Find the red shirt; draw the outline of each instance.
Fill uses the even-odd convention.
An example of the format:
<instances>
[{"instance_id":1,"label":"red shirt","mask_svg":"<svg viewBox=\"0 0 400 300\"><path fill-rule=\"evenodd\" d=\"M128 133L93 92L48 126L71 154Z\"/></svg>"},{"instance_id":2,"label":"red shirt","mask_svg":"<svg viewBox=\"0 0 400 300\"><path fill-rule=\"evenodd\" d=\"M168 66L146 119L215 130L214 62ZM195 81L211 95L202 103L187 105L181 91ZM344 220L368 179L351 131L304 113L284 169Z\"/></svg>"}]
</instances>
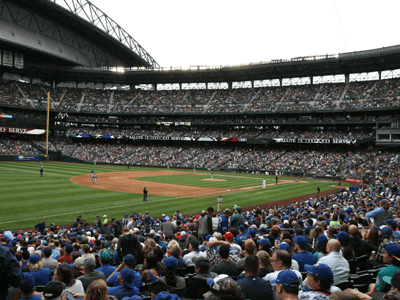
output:
<instances>
[{"instance_id":1,"label":"red shirt","mask_svg":"<svg viewBox=\"0 0 400 300\"><path fill-rule=\"evenodd\" d=\"M71 264L73 263L73 259L71 254L66 254L62 256L57 259L58 262L63 263Z\"/></svg>"}]
</instances>

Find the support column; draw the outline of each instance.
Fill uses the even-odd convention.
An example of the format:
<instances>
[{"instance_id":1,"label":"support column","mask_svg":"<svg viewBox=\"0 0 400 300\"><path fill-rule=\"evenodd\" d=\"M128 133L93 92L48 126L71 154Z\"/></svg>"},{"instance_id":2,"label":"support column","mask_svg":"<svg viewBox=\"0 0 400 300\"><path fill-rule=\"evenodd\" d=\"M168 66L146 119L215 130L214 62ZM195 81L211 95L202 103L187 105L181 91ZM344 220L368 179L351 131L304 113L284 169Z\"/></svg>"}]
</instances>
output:
<instances>
[{"instance_id":1,"label":"support column","mask_svg":"<svg viewBox=\"0 0 400 300\"><path fill-rule=\"evenodd\" d=\"M228 89L231 90L232 90L232 82L228 82Z\"/></svg>"},{"instance_id":2,"label":"support column","mask_svg":"<svg viewBox=\"0 0 400 300\"><path fill-rule=\"evenodd\" d=\"M349 74L347 74L349 73L345 74L345 83L346 85L349 84Z\"/></svg>"}]
</instances>

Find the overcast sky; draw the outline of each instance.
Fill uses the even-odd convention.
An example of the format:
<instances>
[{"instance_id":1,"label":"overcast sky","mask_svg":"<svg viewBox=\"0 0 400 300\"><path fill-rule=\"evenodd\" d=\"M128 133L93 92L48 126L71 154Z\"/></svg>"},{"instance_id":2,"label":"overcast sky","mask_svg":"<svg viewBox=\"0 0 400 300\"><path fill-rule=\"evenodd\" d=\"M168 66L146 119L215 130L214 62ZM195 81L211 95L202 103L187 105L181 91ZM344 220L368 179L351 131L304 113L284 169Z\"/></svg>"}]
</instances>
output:
<instances>
[{"instance_id":1,"label":"overcast sky","mask_svg":"<svg viewBox=\"0 0 400 300\"><path fill-rule=\"evenodd\" d=\"M205 65L212 66L246 64L252 62L268 61L274 59L285 59L301 56L332 54L386 47L400 44L399 25L400 1L386 1L324 0L268 1L204 0L200 1L156 0L137 1L133 0L91 0L91 2L104 12L122 27L163 67L188 67L192 65Z\"/></svg>"}]
</instances>

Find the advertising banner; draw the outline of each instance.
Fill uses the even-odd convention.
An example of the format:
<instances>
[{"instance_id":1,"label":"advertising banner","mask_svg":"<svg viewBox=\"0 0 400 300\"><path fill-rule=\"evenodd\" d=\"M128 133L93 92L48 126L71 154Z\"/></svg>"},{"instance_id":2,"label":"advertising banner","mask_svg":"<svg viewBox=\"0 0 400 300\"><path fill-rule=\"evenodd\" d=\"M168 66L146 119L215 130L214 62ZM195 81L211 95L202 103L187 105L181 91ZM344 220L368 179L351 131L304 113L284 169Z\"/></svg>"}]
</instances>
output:
<instances>
[{"instance_id":1,"label":"advertising banner","mask_svg":"<svg viewBox=\"0 0 400 300\"><path fill-rule=\"evenodd\" d=\"M9 51L4 51L3 54L3 65L6 66L13 67L13 53Z\"/></svg>"},{"instance_id":2,"label":"advertising banner","mask_svg":"<svg viewBox=\"0 0 400 300\"><path fill-rule=\"evenodd\" d=\"M14 156L15 161L37 161L39 160L39 156L35 156L29 155L30 156L24 155L18 155Z\"/></svg>"},{"instance_id":3,"label":"advertising banner","mask_svg":"<svg viewBox=\"0 0 400 300\"><path fill-rule=\"evenodd\" d=\"M17 53L15 53L14 62L14 67L19 69L23 69L24 67L24 58L23 54Z\"/></svg>"},{"instance_id":4,"label":"advertising banner","mask_svg":"<svg viewBox=\"0 0 400 300\"><path fill-rule=\"evenodd\" d=\"M0 127L0 132L6 132L18 134L38 135L44 135L46 131L43 129L30 129L20 128L16 128Z\"/></svg>"}]
</instances>

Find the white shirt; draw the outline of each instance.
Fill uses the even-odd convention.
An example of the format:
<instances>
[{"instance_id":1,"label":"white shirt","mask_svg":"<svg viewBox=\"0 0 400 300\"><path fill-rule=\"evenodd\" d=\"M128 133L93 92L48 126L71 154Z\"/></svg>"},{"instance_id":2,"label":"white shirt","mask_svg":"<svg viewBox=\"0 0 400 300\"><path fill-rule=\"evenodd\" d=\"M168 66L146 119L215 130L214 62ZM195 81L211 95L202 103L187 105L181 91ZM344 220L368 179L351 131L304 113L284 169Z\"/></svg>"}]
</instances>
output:
<instances>
[{"instance_id":1,"label":"white shirt","mask_svg":"<svg viewBox=\"0 0 400 300\"><path fill-rule=\"evenodd\" d=\"M195 263L192 262L192 258L200 256L205 257L206 257L206 252L198 251L200 252L192 251L191 252L183 256L183 260L185 264L185 266L189 267L191 266L195 266Z\"/></svg>"},{"instance_id":2,"label":"white shirt","mask_svg":"<svg viewBox=\"0 0 400 300\"><path fill-rule=\"evenodd\" d=\"M334 280L333 285L336 285L343 282L347 282L349 277L350 270L348 261L338 252L331 252L331 253L319 259L318 263L324 264L328 265L331 269L333 273L334 277Z\"/></svg>"},{"instance_id":3,"label":"white shirt","mask_svg":"<svg viewBox=\"0 0 400 300\"><path fill-rule=\"evenodd\" d=\"M275 271L273 272L268 274L263 278L264 280L272 282L274 280L276 280L278 275L280 271ZM297 276L299 279L299 283L301 283L301 287L300 285L301 289L303 286L302 274L298 271L296 270L292 270ZM272 286L275 291L275 283L271 283Z\"/></svg>"}]
</instances>

